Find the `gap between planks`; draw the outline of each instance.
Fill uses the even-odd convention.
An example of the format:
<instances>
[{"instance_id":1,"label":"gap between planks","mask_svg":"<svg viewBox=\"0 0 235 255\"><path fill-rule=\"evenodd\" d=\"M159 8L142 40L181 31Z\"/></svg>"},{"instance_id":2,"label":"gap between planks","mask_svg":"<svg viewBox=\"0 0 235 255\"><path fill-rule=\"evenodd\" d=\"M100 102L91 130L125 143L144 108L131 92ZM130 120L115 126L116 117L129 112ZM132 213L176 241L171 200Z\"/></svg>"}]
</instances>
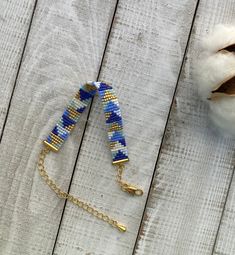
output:
<instances>
[{"instance_id":1,"label":"gap between planks","mask_svg":"<svg viewBox=\"0 0 235 255\"><path fill-rule=\"evenodd\" d=\"M220 229L224 214L228 198L231 187L233 180L234 176L235 166L232 171L228 187L226 194L225 200L221 214L221 215L218 226L215 236L215 237L212 249L211 255L213 255L216 247L217 242L219 235Z\"/></svg>"},{"instance_id":2,"label":"gap between planks","mask_svg":"<svg viewBox=\"0 0 235 255\"><path fill-rule=\"evenodd\" d=\"M91 102L88 109L88 113L86 118L86 122L82 133L81 136L81 142L80 142L77 154L74 165L68 188L67 193L70 193L70 191L73 179L77 164L79 156L83 142L87 126L88 121L90 116L91 111L93 102L94 99L92 98ZM116 0L116 1L113 13L112 18L108 32L104 49L102 55L101 60L98 71L96 80L98 81L99 79L102 68L105 55L109 41L110 36L115 18L116 13L118 6L119 0ZM63 219L64 214L67 203L67 198L64 203L63 209L56 236L53 247L52 251L52 255L53 255L55 250L59 234L61 226Z\"/></svg>"},{"instance_id":3,"label":"gap between planks","mask_svg":"<svg viewBox=\"0 0 235 255\"><path fill-rule=\"evenodd\" d=\"M2 140L4 132L8 117L12 101L12 100L15 90L19 75L19 74L23 60L27 43L31 29L33 20L35 13L36 8L37 6L38 0L35 0L34 6L32 11L32 15L31 16L27 33L26 32L25 42L23 46L23 47L19 63L17 70L15 79L12 90L8 105L5 118L3 124L2 130L0 134L0 145Z\"/></svg>"},{"instance_id":4,"label":"gap between planks","mask_svg":"<svg viewBox=\"0 0 235 255\"><path fill-rule=\"evenodd\" d=\"M166 132L172 109L176 95L179 81L186 57L192 32L194 25L195 20L200 2L200 0L198 0L196 6L195 5L195 10L188 37L183 57L181 64L179 73L178 75L176 84L170 107L168 114L167 119L162 138L160 146L155 165L153 173L151 180L150 186L147 197L140 224L139 229L134 247L132 255L134 255L137 247L139 238L143 224L146 210L147 208L149 199L151 195L152 186L157 167L158 161L161 154L162 146L163 145ZM214 254L221 226L228 198L232 183L234 177L235 167L234 167L231 173L230 179L226 193L226 195L221 214L217 229L215 236L214 242L213 243L211 255L213 255Z\"/></svg>"},{"instance_id":5,"label":"gap between planks","mask_svg":"<svg viewBox=\"0 0 235 255\"><path fill-rule=\"evenodd\" d=\"M172 99L167 118L161 142L156 160L153 173L152 176L148 192L145 204L143 211L142 217L140 223L138 232L134 246L133 250L132 255L134 255L137 247L139 238L143 224L145 215L146 209L147 208L149 199L151 195L152 186L157 167L158 161L161 153L162 145L163 145L166 132L170 116L171 112L174 102L176 96L177 90L178 85L181 74L183 68L187 53L190 40L196 16L200 0L198 0L195 6L195 9L191 25L184 52L181 64L176 83L175 88Z\"/></svg>"}]
</instances>

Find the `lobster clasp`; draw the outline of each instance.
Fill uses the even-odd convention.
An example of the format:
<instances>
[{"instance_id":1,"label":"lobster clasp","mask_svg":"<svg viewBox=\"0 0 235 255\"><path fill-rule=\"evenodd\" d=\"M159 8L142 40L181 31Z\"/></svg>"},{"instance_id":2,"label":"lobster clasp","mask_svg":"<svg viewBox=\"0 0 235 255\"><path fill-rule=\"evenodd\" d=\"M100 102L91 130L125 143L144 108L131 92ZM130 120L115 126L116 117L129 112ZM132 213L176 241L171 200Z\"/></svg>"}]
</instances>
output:
<instances>
[{"instance_id":1,"label":"lobster clasp","mask_svg":"<svg viewBox=\"0 0 235 255\"><path fill-rule=\"evenodd\" d=\"M132 195L141 196L143 195L143 190L136 187L136 186L128 184L124 184L126 185L123 185L123 190L127 192Z\"/></svg>"}]
</instances>

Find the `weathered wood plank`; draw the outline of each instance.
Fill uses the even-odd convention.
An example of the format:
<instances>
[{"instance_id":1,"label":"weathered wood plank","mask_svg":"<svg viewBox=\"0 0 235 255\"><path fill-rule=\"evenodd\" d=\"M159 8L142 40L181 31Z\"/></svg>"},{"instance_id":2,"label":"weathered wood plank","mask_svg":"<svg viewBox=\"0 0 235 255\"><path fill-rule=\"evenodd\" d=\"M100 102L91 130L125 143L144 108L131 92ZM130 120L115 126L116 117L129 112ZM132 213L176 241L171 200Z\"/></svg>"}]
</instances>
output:
<instances>
[{"instance_id":1,"label":"weathered wood plank","mask_svg":"<svg viewBox=\"0 0 235 255\"><path fill-rule=\"evenodd\" d=\"M233 178L227 200L222 217L220 226L218 230L218 234L216 240L213 251L213 255L233 255L235 252L235 245L234 241L235 237L235 180L233 175ZM230 156L234 157L234 154ZM234 158L233 159L233 165L234 163Z\"/></svg>"},{"instance_id":2,"label":"weathered wood plank","mask_svg":"<svg viewBox=\"0 0 235 255\"><path fill-rule=\"evenodd\" d=\"M115 217L120 221L127 224L129 230L123 234L91 216L71 204L67 203L56 248L54 254L131 254L134 246L140 222L156 159L179 71L195 8L197 1L140 1L124 0L119 2L110 39L102 68L100 79L113 84L119 97L125 124L125 131L129 148L130 156L125 178L144 187L145 193L144 197L131 197L121 191L115 182L115 172L111 164L107 141L103 115L101 106L97 100L94 101L88 127L86 131L78 161L71 189L71 193L79 196L102 210Z\"/></svg>"},{"instance_id":3,"label":"weathered wood plank","mask_svg":"<svg viewBox=\"0 0 235 255\"><path fill-rule=\"evenodd\" d=\"M75 1L71 0L65 1L60 0L52 1L40 0L37 6L27 46L24 60L19 75L0 149L0 248L0 253L6 255L51 254L55 240L64 204L63 200L58 199L44 183L37 172L36 163L42 140L46 136L60 116L65 105L78 88L79 84L87 80L96 79L116 1L105 1L101 0L91 1ZM64 189L68 188L79 144L78 130L75 131L59 155L53 155L46 161L51 174ZM80 125L79 135L81 134L85 121L84 117Z\"/></svg>"},{"instance_id":4,"label":"weathered wood plank","mask_svg":"<svg viewBox=\"0 0 235 255\"><path fill-rule=\"evenodd\" d=\"M11 96L14 86L16 77L18 72L19 66L24 48L26 38L28 33L33 12L35 3L35 0L27 0L19 1L9 0L11 1L4 0L0 0L0 11L1 9L0 18L0 93L1 97L0 104L0 138L7 113Z\"/></svg>"},{"instance_id":5,"label":"weathered wood plank","mask_svg":"<svg viewBox=\"0 0 235 255\"><path fill-rule=\"evenodd\" d=\"M138 242L136 246L135 254L174 254L187 255L212 254L213 247L215 240L233 169L234 141L222 137L214 131L208 118L206 105L199 100L196 87L192 79L193 60L197 58L197 47L199 39L218 22L230 22L234 17L234 1L223 1L201 0L198 11L185 63L180 78L178 89L171 112L170 118L167 126L166 133L157 167L150 198L148 202ZM214 253L217 254L235 254L231 253Z\"/></svg>"}]
</instances>

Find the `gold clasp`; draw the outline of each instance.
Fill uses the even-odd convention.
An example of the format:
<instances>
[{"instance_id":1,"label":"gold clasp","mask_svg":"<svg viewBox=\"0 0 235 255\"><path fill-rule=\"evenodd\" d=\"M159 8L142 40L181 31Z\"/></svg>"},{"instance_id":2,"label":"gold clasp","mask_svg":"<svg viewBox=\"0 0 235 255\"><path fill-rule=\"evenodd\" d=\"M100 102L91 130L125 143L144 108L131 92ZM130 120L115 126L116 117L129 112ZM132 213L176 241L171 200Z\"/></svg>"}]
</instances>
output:
<instances>
[{"instance_id":1,"label":"gold clasp","mask_svg":"<svg viewBox=\"0 0 235 255\"><path fill-rule=\"evenodd\" d=\"M124 164L119 163L118 165L117 163L117 182L118 182L120 186L123 191L127 192L132 195L141 196L143 195L143 190L139 188L138 188L135 186L125 182L124 180L123 182L122 176L124 168Z\"/></svg>"},{"instance_id":2,"label":"gold clasp","mask_svg":"<svg viewBox=\"0 0 235 255\"><path fill-rule=\"evenodd\" d=\"M138 188L135 186L128 184L125 183L122 188L124 188L122 189L132 195L141 196L143 195L143 190Z\"/></svg>"}]
</instances>

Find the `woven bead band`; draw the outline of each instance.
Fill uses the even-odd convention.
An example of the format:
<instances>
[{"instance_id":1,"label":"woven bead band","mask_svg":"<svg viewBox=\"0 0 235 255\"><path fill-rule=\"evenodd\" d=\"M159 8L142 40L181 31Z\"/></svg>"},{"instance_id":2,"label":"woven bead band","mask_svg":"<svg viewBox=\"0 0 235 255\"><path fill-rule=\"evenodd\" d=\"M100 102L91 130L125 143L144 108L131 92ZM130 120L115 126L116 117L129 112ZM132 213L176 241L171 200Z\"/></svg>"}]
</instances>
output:
<instances>
[{"instance_id":1,"label":"woven bead band","mask_svg":"<svg viewBox=\"0 0 235 255\"><path fill-rule=\"evenodd\" d=\"M113 164L128 161L128 153L125 139L123 131L123 123L120 109L118 101L114 91L111 86L101 82L88 82L81 87L75 96L69 104L65 110L62 116L47 138L44 142L51 150L58 152L64 142L68 137L70 133L79 119L80 116L96 93L97 90L102 103L105 116L106 124L108 131L108 136L112 158Z\"/></svg>"}]
</instances>

